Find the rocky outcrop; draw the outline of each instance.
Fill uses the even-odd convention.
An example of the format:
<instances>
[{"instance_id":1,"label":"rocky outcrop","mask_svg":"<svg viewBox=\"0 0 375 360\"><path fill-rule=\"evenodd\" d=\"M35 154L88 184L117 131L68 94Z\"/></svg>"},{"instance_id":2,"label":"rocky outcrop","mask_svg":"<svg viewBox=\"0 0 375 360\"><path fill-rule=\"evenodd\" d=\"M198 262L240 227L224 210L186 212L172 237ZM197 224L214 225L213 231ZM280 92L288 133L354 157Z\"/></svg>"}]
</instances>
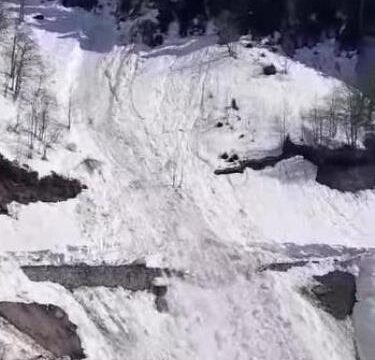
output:
<instances>
[{"instance_id":1,"label":"rocky outcrop","mask_svg":"<svg viewBox=\"0 0 375 360\"><path fill-rule=\"evenodd\" d=\"M356 283L354 275L350 273L337 270L322 276L314 276L314 279L320 283L320 284L313 287L312 291L314 295L323 309L339 320L343 320L352 314L354 306L356 302Z\"/></svg>"},{"instance_id":2,"label":"rocky outcrop","mask_svg":"<svg viewBox=\"0 0 375 360\"><path fill-rule=\"evenodd\" d=\"M102 286L110 288L121 287L128 290L137 291L152 290L156 278L161 277L165 274L170 274L169 270L165 270L158 268L149 268L142 264L136 264L113 266L108 265L90 266L83 264L77 265L45 266L23 266L22 269L30 280L39 282L46 281L58 283L70 290L73 290L80 287L97 287Z\"/></svg>"},{"instance_id":3,"label":"rocky outcrop","mask_svg":"<svg viewBox=\"0 0 375 360\"><path fill-rule=\"evenodd\" d=\"M22 167L17 164L6 159L0 154L0 214L8 214L7 205L14 201L23 204L27 204L40 201L45 202L58 202L67 200L76 197L86 186L82 184L77 180L65 178L54 173L40 179L37 172L28 170L27 168Z\"/></svg>"},{"instance_id":4,"label":"rocky outcrop","mask_svg":"<svg viewBox=\"0 0 375 360\"><path fill-rule=\"evenodd\" d=\"M80 340L76 332L77 328L69 319L68 315L60 308L54 305L46 305L34 303L6 302L0 302L0 315L20 331L29 336L38 344L53 354L57 357L68 357L73 360L86 358Z\"/></svg>"},{"instance_id":5,"label":"rocky outcrop","mask_svg":"<svg viewBox=\"0 0 375 360\"><path fill-rule=\"evenodd\" d=\"M302 267L306 266L309 262L306 260L301 260L301 261L281 262L270 263L259 268L259 271L265 271L267 270L281 272L286 272L291 269L297 267Z\"/></svg>"},{"instance_id":6,"label":"rocky outcrop","mask_svg":"<svg viewBox=\"0 0 375 360\"><path fill-rule=\"evenodd\" d=\"M83 264L77 265L45 266L23 266L22 269L31 281L42 282L52 282L57 283L70 290L73 290L80 287L104 287L111 288L120 287L132 291L147 291L152 292L155 296L155 304L158 311L162 312L167 311L168 308L165 296L167 292L167 287L163 285L159 285L155 283L155 279L165 276L169 277L173 275L181 277L184 275L177 271L171 271L167 269L155 268L149 268L142 264L136 264L113 266L108 265L90 266Z\"/></svg>"},{"instance_id":7,"label":"rocky outcrop","mask_svg":"<svg viewBox=\"0 0 375 360\"><path fill-rule=\"evenodd\" d=\"M317 166L317 174L316 181L331 188L346 192L356 192L362 190L371 189L375 188L375 151L371 142L366 149L360 149L348 147L344 147L337 149L332 149L325 147L316 147L305 145L296 145L288 137L283 145L280 156L270 156L259 159L249 159L239 160L235 165L214 171L216 175L223 175L237 173L243 173L247 167L256 170L262 170L268 167L273 167L280 161L289 159L296 156L300 156Z\"/></svg>"},{"instance_id":8,"label":"rocky outcrop","mask_svg":"<svg viewBox=\"0 0 375 360\"><path fill-rule=\"evenodd\" d=\"M268 76L272 75L274 75L278 72L277 71L276 67L272 64L268 65L267 65L263 67L263 74Z\"/></svg>"}]
</instances>

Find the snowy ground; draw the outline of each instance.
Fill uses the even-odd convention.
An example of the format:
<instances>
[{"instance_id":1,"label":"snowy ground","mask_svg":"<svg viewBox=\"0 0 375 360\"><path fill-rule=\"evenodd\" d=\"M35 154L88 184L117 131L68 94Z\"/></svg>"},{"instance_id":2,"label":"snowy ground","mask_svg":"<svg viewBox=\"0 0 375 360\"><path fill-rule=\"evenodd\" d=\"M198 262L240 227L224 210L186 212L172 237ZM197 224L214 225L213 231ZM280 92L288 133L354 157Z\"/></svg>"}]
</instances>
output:
<instances>
[{"instance_id":1,"label":"snowy ground","mask_svg":"<svg viewBox=\"0 0 375 360\"><path fill-rule=\"evenodd\" d=\"M82 257L68 251L67 246L86 246L87 261L127 262L142 259L153 265L162 265L182 269L191 275L187 281L172 281L168 297L170 314L157 314L150 294L130 294L122 290L84 289L70 293L55 284L31 284L20 271L15 271L13 261L1 261L1 300L52 302L65 309L77 326L89 359L177 359L338 360L355 359L350 322L337 323L328 315L316 309L298 290L318 268L292 272L290 276L271 273L258 274L255 270L265 259L277 259L281 254L262 251L262 245L276 250L280 243L344 245L354 247L373 247L375 231L373 216L375 209L375 193L344 194L315 183L315 167L300 159L291 159L263 172L246 171L243 175L216 177L213 172L221 163L219 156L224 152L258 156L280 145L281 115L286 114L288 131L297 139L301 135L301 112L329 93L338 83L298 63L291 63L288 73L269 77L262 75L262 65L272 63L282 67L283 60L263 49L248 49L238 46L238 60L228 57L226 48L193 40L189 45L179 44L149 51L115 46L115 36L110 20L79 10L68 10L49 2L41 4L36 0L27 0L26 20L46 60L54 69L54 90L58 97L62 121L67 113L69 93L74 93L73 129L49 155L49 162L35 159L29 164L44 174L52 170L81 179L89 188L76 199L58 204L14 205L14 218L0 217L0 251L50 250L64 252L73 261ZM15 116L13 105L1 97L1 152L14 159L19 156L17 139L4 129ZM102 165L91 174L82 163L87 158L98 159ZM45 20L39 22L31 18L36 13L45 14ZM234 97L240 111L228 109ZM77 152L66 150L66 144L77 144ZM224 127L216 128L217 122L224 122ZM5 359L18 359L7 354Z\"/></svg>"}]
</instances>

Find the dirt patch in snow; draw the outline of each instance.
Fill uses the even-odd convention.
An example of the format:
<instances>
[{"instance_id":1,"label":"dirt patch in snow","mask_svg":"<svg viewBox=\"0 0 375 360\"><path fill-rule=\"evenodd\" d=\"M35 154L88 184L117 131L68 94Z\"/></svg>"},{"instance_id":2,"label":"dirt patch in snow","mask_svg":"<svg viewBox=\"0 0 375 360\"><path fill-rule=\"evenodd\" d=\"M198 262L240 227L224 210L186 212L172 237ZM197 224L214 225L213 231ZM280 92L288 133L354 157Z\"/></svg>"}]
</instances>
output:
<instances>
[{"instance_id":1,"label":"dirt patch in snow","mask_svg":"<svg viewBox=\"0 0 375 360\"><path fill-rule=\"evenodd\" d=\"M6 159L0 154L0 214L8 214L7 205L14 201L23 204L27 204L40 201L45 202L58 202L67 200L76 197L86 186L82 184L77 180L65 178L54 173L45 177L39 178L38 173L22 167L17 164Z\"/></svg>"},{"instance_id":2,"label":"dirt patch in snow","mask_svg":"<svg viewBox=\"0 0 375 360\"><path fill-rule=\"evenodd\" d=\"M28 335L38 344L58 357L67 356L71 359L84 359L85 355L81 345L81 341L76 332L77 327L69 319L67 314L60 308L54 305L45 305L34 303L4 302L0 302L0 316L4 318L20 331Z\"/></svg>"}]
</instances>

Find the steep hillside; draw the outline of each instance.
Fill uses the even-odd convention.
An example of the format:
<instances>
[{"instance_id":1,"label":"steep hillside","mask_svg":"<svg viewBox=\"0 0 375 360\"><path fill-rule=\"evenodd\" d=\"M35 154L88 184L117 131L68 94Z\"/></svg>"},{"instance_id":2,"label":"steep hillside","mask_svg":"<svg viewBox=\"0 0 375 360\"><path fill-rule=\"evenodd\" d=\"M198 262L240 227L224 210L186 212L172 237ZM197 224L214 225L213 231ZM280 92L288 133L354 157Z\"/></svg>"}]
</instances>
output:
<instances>
[{"instance_id":1,"label":"steep hillside","mask_svg":"<svg viewBox=\"0 0 375 360\"><path fill-rule=\"evenodd\" d=\"M44 175L53 171L79 180L88 187L74 199L59 203L10 204L10 216L1 216L0 301L53 304L63 310L75 326L88 359L187 360L206 359L354 360L356 355L353 326L349 318L339 321L323 310L308 290L316 284L313 275L322 275L349 261L346 270L357 274L360 257L373 246L375 198L373 189L351 194L340 192L317 183L315 166L298 156L259 172L248 169L242 174L219 177L213 172L227 163L223 155L259 158L279 148L286 131L295 142L301 141L304 113L334 91L340 83L305 66L260 47L247 47L239 43L232 44L236 56L230 56L227 46L219 46L215 35L175 40L154 49L116 45L117 36L112 17L64 7L58 3L26 0L24 26L36 43L43 63L50 69L48 88L56 96L58 124L72 123L49 148L46 161L36 148L31 159L27 157L27 134L13 131L11 125L17 122L17 103L1 95L0 152L12 160L16 159ZM30 264L127 264L133 262L177 270L184 275L158 279L167 288L168 311L161 314L155 306L155 293L133 292L120 287L80 287L71 291L51 282L32 283L18 266ZM0 342L4 349L4 359L32 358L42 353L39 345L7 323L0 330ZM283 273L259 270L264 264L301 258L308 259L306 266ZM274 64L276 72L268 75L264 68ZM9 12L15 4L9 0ZM369 346L364 337L362 346Z\"/></svg>"}]
</instances>

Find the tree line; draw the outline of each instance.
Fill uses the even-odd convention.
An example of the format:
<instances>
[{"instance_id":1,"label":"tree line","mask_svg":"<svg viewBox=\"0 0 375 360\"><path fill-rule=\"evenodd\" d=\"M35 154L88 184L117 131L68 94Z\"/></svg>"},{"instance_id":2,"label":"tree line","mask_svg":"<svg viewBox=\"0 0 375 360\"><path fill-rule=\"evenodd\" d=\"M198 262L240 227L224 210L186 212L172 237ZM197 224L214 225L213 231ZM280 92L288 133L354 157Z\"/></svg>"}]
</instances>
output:
<instances>
[{"instance_id":1,"label":"tree line","mask_svg":"<svg viewBox=\"0 0 375 360\"><path fill-rule=\"evenodd\" d=\"M58 121L57 112L57 101L50 88L51 72L43 61L37 45L24 23L25 5L25 0L19 0L17 17L10 17L0 3L0 38L2 55L6 62L5 67L2 72L4 83L3 94L14 102L17 108L17 115L15 123L10 125L8 129L19 134L20 145L26 145L27 150L26 154L29 159L39 154L46 161L48 151L59 139L64 128L71 128L71 109L69 105L67 125L65 126Z\"/></svg>"},{"instance_id":2,"label":"tree line","mask_svg":"<svg viewBox=\"0 0 375 360\"><path fill-rule=\"evenodd\" d=\"M311 131L312 135L312 142L316 145L328 145L338 138L343 138L346 145L355 148L359 145L361 135L368 131L372 131L375 111L375 76L369 76L369 80L365 87L362 89L349 85L342 86L335 89L321 104L315 103L303 116Z\"/></svg>"}]
</instances>

